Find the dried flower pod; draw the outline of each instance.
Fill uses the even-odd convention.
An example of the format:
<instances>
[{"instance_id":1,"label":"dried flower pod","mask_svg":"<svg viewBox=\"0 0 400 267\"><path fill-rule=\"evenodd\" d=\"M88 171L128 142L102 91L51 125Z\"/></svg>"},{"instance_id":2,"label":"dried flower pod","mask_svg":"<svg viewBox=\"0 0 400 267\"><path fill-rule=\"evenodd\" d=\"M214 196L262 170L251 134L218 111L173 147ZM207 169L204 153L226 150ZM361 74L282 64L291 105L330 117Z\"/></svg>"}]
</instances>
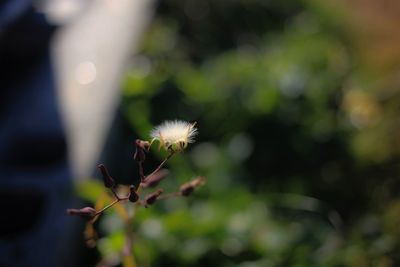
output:
<instances>
[{"instance_id":1,"label":"dried flower pod","mask_svg":"<svg viewBox=\"0 0 400 267\"><path fill-rule=\"evenodd\" d=\"M134 203L138 201L139 199L139 195L137 194L135 186L131 186L130 188L129 201Z\"/></svg>"},{"instance_id":2,"label":"dried flower pod","mask_svg":"<svg viewBox=\"0 0 400 267\"><path fill-rule=\"evenodd\" d=\"M75 215L79 216L83 218L89 219L94 217L96 215L96 211L94 208L90 207L85 207L81 209L67 209L67 214L70 215Z\"/></svg>"},{"instance_id":3,"label":"dried flower pod","mask_svg":"<svg viewBox=\"0 0 400 267\"><path fill-rule=\"evenodd\" d=\"M189 183L184 183L186 184L181 185L180 190L181 195L184 196L188 196L194 191L194 187Z\"/></svg>"},{"instance_id":4,"label":"dried flower pod","mask_svg":"<svg viewBox=\"0 0 400 267\"><path fill-rule=\"evenodd\" d=\"M115 185L115 181L114 180L109 174L106 168L103 164L100 164L97 166L100 171L101 172L105 188L111 188Z\"/></svg>"},{"instance_id":5,"label":"dried flower pod","mask_svg":"<svg viewBox=\"0 0 400 267\"><path fill-rule=\"evenodd\" d=\"M145 197L145 204L147 205L151 205L155 203L158 198L163 192L163 189L158 189L158 190L150 194Z\"/></svg>"},{"instance_id":6,"label":"dried flower pod","mask_svg":"<svg viewBox=\"0 0 400 267\"><path fill-rule=\"evenodd\" d=\"M138 162L144 162L146 157L145 152L149 151L150 147L150 143L148 141L144 141L139 139L136 139L135 144L136 148L134 156L134 160Z\"/></svg>"},{"instance_id":7,"label":"dried flower pod","mask_svg":"<svg viewBox=\"0 0 400 267\"><path fill-rule=\"evenodd\" d=\"M135 143L137 147L139 147L145 151L149 151L151 144L150 146L150 142L138 139L136 139Z\"/></svg>"},{"instance_id":8,"label":"dried flower pod","mask_svg":"<svg viewBox=\"0 0 400 267\"><path fill-rule=\"evenodd\" d=\"M157 172L149 176L141 183L142 187L146 188L151 187L156 187L169 173L170 172L166 169L162 169Z\"/></svg>"},{"instance_id":9,"label":"dried flower pod","mask_svg":"<svg viewBox=\"0 0 400 267\"><path fill-rule=\"evenodd\" d=\"M199 186L203 185L205 182L205 177L200 176L194 179L193 180L181 185L180 188L180 192L182 196L188 196Z\"/></svg>"}]
</instances>

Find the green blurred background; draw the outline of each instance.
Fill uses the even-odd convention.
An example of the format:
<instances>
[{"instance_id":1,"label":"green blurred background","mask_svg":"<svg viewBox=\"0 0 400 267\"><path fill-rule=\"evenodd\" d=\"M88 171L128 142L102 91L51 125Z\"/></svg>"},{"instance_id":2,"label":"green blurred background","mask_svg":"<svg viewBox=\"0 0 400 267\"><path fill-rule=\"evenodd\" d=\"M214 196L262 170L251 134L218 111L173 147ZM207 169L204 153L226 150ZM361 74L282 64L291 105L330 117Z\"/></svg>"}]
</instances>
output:
<instances>
[{"instance_id":1,"label":"green blurred background","mask_svg":"<svg viewBox=\"0 0 400 267\"><path fill-rule=\"evenodd\" d=\"M197 175L207 176L207 183L188 199L171 199L158 204L150 209L139 209L133 228L136 232L134 253L140 266L229 266L252 267L285 266L400 266L400 233L399 162L400 143L398 139L400 100L400 28L400 3L395 0L378 1L366 0L339 1L197 0L166 0L158 2L155 16L123 82L122 114L136 133L145 140L153 126L167 119L197 121L200 134L196 143L170 161L171 175L163 185L167 191ZM123 234L111 213L101 221L104 232L110 234L99 241L99 250L105 258L116 258L122 244ZM154 150L153 156L162 160L163 154Z\"/></svg>"}]
</instances>

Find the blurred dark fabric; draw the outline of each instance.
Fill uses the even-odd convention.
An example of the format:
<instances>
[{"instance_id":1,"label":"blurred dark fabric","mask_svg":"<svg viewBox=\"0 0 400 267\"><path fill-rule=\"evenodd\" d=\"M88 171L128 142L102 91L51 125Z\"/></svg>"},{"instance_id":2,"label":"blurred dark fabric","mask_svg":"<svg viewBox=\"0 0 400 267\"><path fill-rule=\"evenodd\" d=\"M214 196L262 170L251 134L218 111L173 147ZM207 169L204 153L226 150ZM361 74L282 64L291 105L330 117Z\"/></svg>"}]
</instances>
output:
<instances>
[{"instance_id":1,"label":"blurred dark fabric","mask_svg":"<svg viewBox=\"0 0 400 267\"><path fill-rule=\"evenodd\" d=\"M55 88L54 75L49 53L49 44L55 28L46 22L44 15L35 12L29 1L23 0L0 1L0 171L0 199L1 203L0 252L0 266L42 266L75 266L73 256L67 255L72 238L68 232L70 228L68 218L65 214L65 209L70 205L71 193L71 179L70 170L67 160L67 150L64 132L58 109Z\"/></svg>"}]
</instances>

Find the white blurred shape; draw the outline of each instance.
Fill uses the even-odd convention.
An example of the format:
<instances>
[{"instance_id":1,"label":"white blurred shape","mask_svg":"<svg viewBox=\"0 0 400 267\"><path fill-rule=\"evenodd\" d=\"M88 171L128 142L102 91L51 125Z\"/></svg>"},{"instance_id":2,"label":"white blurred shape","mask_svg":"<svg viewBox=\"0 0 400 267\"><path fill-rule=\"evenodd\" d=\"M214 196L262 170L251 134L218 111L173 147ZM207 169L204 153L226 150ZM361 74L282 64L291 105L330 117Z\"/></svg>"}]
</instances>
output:
<instances>
[{"instance_id":1,"label":"white blurred shape","mask_svg":"<svg viewBox=\"0 0 400 267\"><path fill-rule=\"evenodd\" d=\"M153 13L153 0L95 0L79 18L63 28L58 32L53 45L53 53L55 60L59 101L66 132L69 152L69 157L75 178L88 178L92 173L99 157L120 100L120 82L126 66L132 53L136 50L141 36L147 25Z\"/></svg>"},{"instance_id":2,"label":"white blurred shape","mask_svg":"<svg viewBox=\"0 0 400 267\"><path fill-rule=\"evenodd\" d=\"M81 14L82 14L89 5L91 1L87 0L48 0L46 1L40 1L38 4L40 10L46 14L46 17L50 23L55 24L65 24L77 18Z\"/></svg>"}]
</instances>

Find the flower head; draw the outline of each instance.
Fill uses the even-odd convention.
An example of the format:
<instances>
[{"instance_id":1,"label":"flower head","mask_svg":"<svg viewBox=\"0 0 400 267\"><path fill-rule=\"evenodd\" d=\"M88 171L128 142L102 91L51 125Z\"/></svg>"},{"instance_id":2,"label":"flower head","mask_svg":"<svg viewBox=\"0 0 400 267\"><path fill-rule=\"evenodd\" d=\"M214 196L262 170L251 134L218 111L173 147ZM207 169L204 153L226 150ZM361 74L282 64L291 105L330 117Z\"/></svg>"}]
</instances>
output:
<instances>
[{"instance_id":1,"label":"flower head","mask_svg":"<svg viewBox=\"0 0 400 267\"><path fill-rule=\"evenodd\" d=\"M150 134L153 140L159 140L160 146L171 152L178 152L183 151L187 147L188 143L194 143L194 137L198 132L196 127L195 129L195 123L190 123L183 121L176 120L174 121L166 121L160 125L155 127Z\"/></svg>"}]
</instances>

